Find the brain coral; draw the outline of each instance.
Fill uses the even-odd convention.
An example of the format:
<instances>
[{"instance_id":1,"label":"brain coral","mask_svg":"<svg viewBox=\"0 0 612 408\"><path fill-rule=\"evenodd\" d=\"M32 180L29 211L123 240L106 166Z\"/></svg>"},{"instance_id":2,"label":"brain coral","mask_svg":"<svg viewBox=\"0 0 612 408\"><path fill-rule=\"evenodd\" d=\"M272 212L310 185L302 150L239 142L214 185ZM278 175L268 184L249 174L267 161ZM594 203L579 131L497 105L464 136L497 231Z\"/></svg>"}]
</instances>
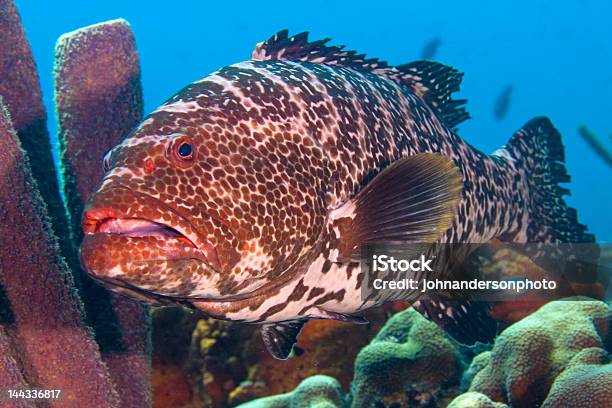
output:
<instances>
[{"instance_id":1,"label":"brain coral","mask_svg":"<svg viewBox=\"0 0 612 408\"><path fill-rule=\"evenodd\" d=\"M375 406L382 401L386 403L398 403L409 406L413 403L427 401L430 406L436 404L435 400L440 399L439 390L443 388L447 391L459 382L463 367L463 361L456 344L451 341L438 326L423 317L411 307L393 316L367 347L360 352L355 363L355 376L353 382L354 396L352 406L358 408ZM446 406L441 400L437 405Z\"/></svg>"},{"instance_id":2,"label":"brain coral","mask_svg":"<svg viewBox=\"0 0 612 408\"><path fill-rule=\"evenodd\" d=\"M492 401L489 397L483 394L476 392L467 392L456 397L448 406L448 408L507 408L509 405Z\"/></svg>"},{"instance_id":3,"label":"brain coral","mask_svg":"<svg viewBox=\"0 0 612 408\"><path fill-rule=\"evenodd\" d=\"M604 302L590 300L586 298L574 298L567 300L550 302L533 314L509 327L498 338L493 349L488 356L483 367L475 376L470 385L470 391L483 393L495 401L507 403L514 407L530 407L539 406L545 399L556 377L570 365L592 361L595 355L605 354L606 345L610 338L609 329L611 310Z\"/></svg>"},{"instance_id":4,"label":"brain coral","mask_svg":"<svg viewBox=\"0 0 612 408\"><path fill-rule=\"evenodd\" d=\"M612 405L612 364L609 363L604 365L579 365L568 369L558 376L541 408L571 407L575 408L603 407Z\"/></svg>"},{"instance_id":5,"label":"brain coral","mask_svg":"<svg viewBox=\"0 0 612 408\"><path fill-rule=\"evenodd\" d=\"M238 408L342 408L346 406L340 384L335 379L321 374L305 379L294 391L284 394L263 398L240 405Z\"/></svg>"}]
</instances>

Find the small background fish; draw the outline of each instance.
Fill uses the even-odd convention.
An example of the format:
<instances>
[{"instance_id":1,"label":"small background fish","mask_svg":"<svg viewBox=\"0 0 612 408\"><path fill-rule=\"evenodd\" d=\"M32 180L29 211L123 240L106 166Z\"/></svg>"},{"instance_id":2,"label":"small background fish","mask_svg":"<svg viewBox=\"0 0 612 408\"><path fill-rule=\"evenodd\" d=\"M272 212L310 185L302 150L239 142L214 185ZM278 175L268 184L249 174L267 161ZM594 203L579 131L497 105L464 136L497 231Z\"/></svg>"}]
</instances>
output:
<instances>
[{"instance_id":1,"label":"small background fish","mask_svg":"<svg viewBox=\"0 0 612 408\"><path fill-rule=\"evenodd\" d=\"M512 99L512 95L514 92L514 88L512 85L508 85L500 92L496 99L493 112L495 119L499 121L505 118L510 108Z\"/></svg>"},{"instance_id":2,"label":"small background fish","mask_svg":"<svg viewBox=\"0 0 612 408\"><path fill-rule=\"evenodd\" d=\"M434 37L426 43L423 47L421 51L420 58L423 60L430 60L435 58L438 52L439 46L440 48L441 41L439 37Z\"/></svg>"}]
</instances>

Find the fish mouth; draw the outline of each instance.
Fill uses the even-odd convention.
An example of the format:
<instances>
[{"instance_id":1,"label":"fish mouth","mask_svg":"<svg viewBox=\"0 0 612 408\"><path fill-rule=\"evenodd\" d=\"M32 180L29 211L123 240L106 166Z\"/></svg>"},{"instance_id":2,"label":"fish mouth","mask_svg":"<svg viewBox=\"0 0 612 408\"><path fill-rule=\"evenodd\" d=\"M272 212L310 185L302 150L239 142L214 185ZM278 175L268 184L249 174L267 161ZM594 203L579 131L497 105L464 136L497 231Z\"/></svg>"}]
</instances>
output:
<instances>
[{"instance_id":1,"label":"fish mouth","mask_svg":"<svg viewBox=\"0 0 612 408\"><path fill-rule=\"evenodd\" d=\"M89 211L85 213L83 224L83 230L86 235L101 233L123 235L129 237L146 237L150 236L164 238L176 238L197 249L197 246L186 236L173 227L154 221L149 220L142 218L120 218L107 213L112 212L112 210L104 210Z\"/></svg>"},{"instance_id":2,"label":"fish mouth","mask_svg":"<svg viewBox=\"0 0 612 408\"><path fill-rule=\"evenodd\" d=\"M147 218L126 216L115 210L108 208L98 208L85 211L82 220L82 228L85 235L85 240L94 239L98 242L106 240L112 240L120 238L129 238L133 240L153 238L174 244L168 255L172 258L193 258L203 261L216 271L220 270L220 264L216 249L213 245L202 241L196 236L177 225L170 225L159 220L152 220Z\"/></svg>"}]
</instances>

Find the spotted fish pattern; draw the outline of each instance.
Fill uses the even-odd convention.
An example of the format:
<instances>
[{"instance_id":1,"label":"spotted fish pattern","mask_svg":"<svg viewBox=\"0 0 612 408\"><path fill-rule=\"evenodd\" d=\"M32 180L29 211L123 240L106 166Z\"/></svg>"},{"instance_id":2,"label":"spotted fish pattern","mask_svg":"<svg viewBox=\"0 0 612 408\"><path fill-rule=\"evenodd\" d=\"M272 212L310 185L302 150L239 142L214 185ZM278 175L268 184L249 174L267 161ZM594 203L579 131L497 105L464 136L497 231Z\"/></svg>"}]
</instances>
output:
<instances>
[{"instance_id":1,"label":"spotted fish pattern","mask_svg":"<svg viewBox=\"0 0 612 408\"><path fill-rule=\"evenodd\" d=\"M456 126L468 117L463 101L452 99L451 94L459 88L461 74L453 68L427 60L396 67L320 41L309 42L306 33L291 37L283 30L255 48L251 60L229 65L187 86L146 117L138 127L104 157L105 178L85 209L83 224L85 235L80 254L84 267L95 279L119 292L154 304L181 303L222 319L261 323L267 346L278 358L285 358L305 319L318 318L365 322L352 314L383 303L365 301L360 297L363 273L352 255L362 242L391 237L408 242L486 242L494 238L517 242L539 240L580 242L592 239L563 200L559 183L567 180L560 137L548 119L536 118L513 136L508 145L489 156L475 149L457 135ZM426 316L442 325L460 325L474 305L450 305L431 303L416 304ZM406 217L425 224L428 231L420 231L401 221ZM390 222L396 226L383 235L375 226ZM479 319L486 315L485 309L475 312Z\"/></svg>"}]
</instances>

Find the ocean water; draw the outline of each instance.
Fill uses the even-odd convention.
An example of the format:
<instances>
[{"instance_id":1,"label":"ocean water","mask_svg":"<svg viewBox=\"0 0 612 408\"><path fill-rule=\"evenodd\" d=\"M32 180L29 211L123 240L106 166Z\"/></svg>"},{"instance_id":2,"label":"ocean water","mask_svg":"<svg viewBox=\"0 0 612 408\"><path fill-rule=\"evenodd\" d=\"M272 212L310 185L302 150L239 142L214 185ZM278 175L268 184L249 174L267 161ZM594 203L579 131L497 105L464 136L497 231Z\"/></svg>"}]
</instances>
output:
<instances>
[{"instance_id":1,"label":"ocean water","mask_svg":"<svg viewBox=\"0 0 612 408\"><path fill-rule=\"evenodd\" d=\"M312 39L329 37L337 44L398 64L418 59L425 44L438 36L440 43L435 59L465 72L460 96L467 98L472 119L460 125L460 135L484 152L492 152L507 141L511 134L533 116L548 115L562 133L566 151L567 166L572 178L569 204L579 210L579 220L588 225L600 241L612 241L612 171L579 136L576 129L579 124L587 124L612 150L612 49L610 45L612 5L609 1L576 2L551 0L499 2L479 1L457 2L372 1L226 2L193 1L169 2L156 1L138 2L120 1L16 0L39 70L47 112L53 112L53 53L55 42L61 34L91 24L120 17L129 21L135 34L141 61L146 113L187 84L223 66L249 58L253 46L285 27L293 33L309 31ZM501 91L511 83L514 89L507 116L499 122L493 116L495 102ZM56 129L54 117L51 113L48 124L53 136Z\"/></svg>"}]
</instances>

